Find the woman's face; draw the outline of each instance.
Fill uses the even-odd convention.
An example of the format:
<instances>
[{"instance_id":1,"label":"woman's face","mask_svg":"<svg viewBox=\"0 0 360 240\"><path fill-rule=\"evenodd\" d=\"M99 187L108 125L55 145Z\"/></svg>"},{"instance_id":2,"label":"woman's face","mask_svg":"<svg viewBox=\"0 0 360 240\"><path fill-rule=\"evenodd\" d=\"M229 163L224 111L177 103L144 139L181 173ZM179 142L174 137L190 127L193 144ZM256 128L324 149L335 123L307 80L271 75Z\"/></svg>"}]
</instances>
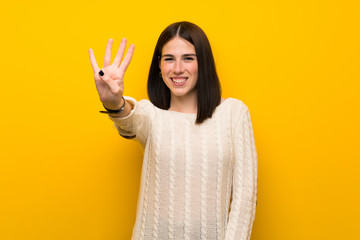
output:
<instances>
[{"instance_id":1,"label":"woman's face","mask_svg":"<svg viewBox=\"0 0 360 240\"><path fill-rule=\"evenodd\" d=\"M171 91L172 96L182 97L193 96L197 94L196 89L196 85L198 77L198 64L196 56L195 47L191 43L184 39L179 37L175 37L169 41L165 44L162 50L162 54L160 63L160 67L163 81Z\"/></svg>"}]
</instances>

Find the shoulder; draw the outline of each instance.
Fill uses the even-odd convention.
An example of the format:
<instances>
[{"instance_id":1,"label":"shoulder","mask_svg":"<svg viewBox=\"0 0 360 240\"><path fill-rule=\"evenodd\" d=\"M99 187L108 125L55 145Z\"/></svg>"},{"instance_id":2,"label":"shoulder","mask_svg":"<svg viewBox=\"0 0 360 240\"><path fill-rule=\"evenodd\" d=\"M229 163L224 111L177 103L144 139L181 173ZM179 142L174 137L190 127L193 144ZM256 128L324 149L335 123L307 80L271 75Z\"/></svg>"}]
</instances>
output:
<instances>
[{"instance_id":1,"label":"shoulder","mask_svg":"<svg viewBox=\"0 0 360 240\"><path fill-rule=\"evenodd\" d=\"M251 125L250 114L248 106L241 100L233 98L228 98L223 104L227 102L229 111L230 111L229 115L230 119L231 128L234 134L235 137L241 129L245 126Z\"/></svg>"},{"instance_id":2,"label":"shoulder","mask_svg":"<svg viewBox=\"0 0 360 240\"><path fill-rule=\"evenodd\" d=\"M246 104L241 100L234 98L227 98L226 100L225 98L221 105L224 104L224 108L225 106L231 112L234 117L238 117L244 115L247 111L248 113L248 108Z\"/></svg>"}]
</instances>

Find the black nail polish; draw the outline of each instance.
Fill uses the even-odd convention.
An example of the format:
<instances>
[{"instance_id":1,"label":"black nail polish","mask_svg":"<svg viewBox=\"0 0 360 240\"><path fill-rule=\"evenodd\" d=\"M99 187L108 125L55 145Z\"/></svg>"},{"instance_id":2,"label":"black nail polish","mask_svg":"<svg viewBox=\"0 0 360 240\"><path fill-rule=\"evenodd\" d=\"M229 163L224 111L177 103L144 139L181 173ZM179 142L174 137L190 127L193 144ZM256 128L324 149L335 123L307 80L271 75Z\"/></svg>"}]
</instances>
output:
<instances>
[{"instance_id":1,"label":"black nail polish","mask_svg":"<svg viewBox=\"0 0 360 240\"><path fill-rule=\"evenodd\" d=\"M101 70L100 69L99 74L100 76L104 76L104 72Z\"/></svg>"}]
</instances>

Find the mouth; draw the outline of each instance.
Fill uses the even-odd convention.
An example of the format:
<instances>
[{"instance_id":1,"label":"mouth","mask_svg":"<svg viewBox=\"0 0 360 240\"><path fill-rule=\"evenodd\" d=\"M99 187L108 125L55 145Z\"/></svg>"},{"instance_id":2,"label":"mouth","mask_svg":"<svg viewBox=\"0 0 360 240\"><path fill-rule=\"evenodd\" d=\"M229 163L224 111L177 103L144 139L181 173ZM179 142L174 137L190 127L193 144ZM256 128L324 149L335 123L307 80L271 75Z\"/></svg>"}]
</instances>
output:
<instances>
[{"instance_id":1,"label":"mouth","mask_svg":"<svg viewBox=\"0 0 360 240\"><path fill-rule=\"evenodd\" d=\"M177 84L181 84L185 82L186 80L187 82L188 77L174 77L170 78L172 82L173 82Z\"/></svg>"}]
</instances>

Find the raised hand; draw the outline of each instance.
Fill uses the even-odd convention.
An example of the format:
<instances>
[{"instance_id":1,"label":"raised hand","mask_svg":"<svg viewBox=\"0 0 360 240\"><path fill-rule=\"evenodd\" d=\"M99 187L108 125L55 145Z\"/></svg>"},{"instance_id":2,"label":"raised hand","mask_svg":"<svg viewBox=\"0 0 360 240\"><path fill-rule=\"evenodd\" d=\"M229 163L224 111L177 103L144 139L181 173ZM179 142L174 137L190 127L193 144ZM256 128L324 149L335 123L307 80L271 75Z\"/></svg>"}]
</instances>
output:
<instances>
[{"instance_id":1,"label":"raised hand","mask_svg":"<svg viewBox=\"0 0 360 240\"><path fill-rule=\"evenodd\" d=\"M125 51L127 39L123 38L122 40L115 58L112 64L110 64L111 58L111 51L113 43L113 39L109 39L106 48L103 67L100 72L100 68L98 66L92 49L89 49L89 55L91 63L94 73L94 77L97 90L101 101L107 108L112 109L119 109L122 105L122 99L124 88L123 77L124 79L125 72L131 61L134 51L135 46L131 44L122 62L123 55Z\"/></svg>"}]
</instances>

